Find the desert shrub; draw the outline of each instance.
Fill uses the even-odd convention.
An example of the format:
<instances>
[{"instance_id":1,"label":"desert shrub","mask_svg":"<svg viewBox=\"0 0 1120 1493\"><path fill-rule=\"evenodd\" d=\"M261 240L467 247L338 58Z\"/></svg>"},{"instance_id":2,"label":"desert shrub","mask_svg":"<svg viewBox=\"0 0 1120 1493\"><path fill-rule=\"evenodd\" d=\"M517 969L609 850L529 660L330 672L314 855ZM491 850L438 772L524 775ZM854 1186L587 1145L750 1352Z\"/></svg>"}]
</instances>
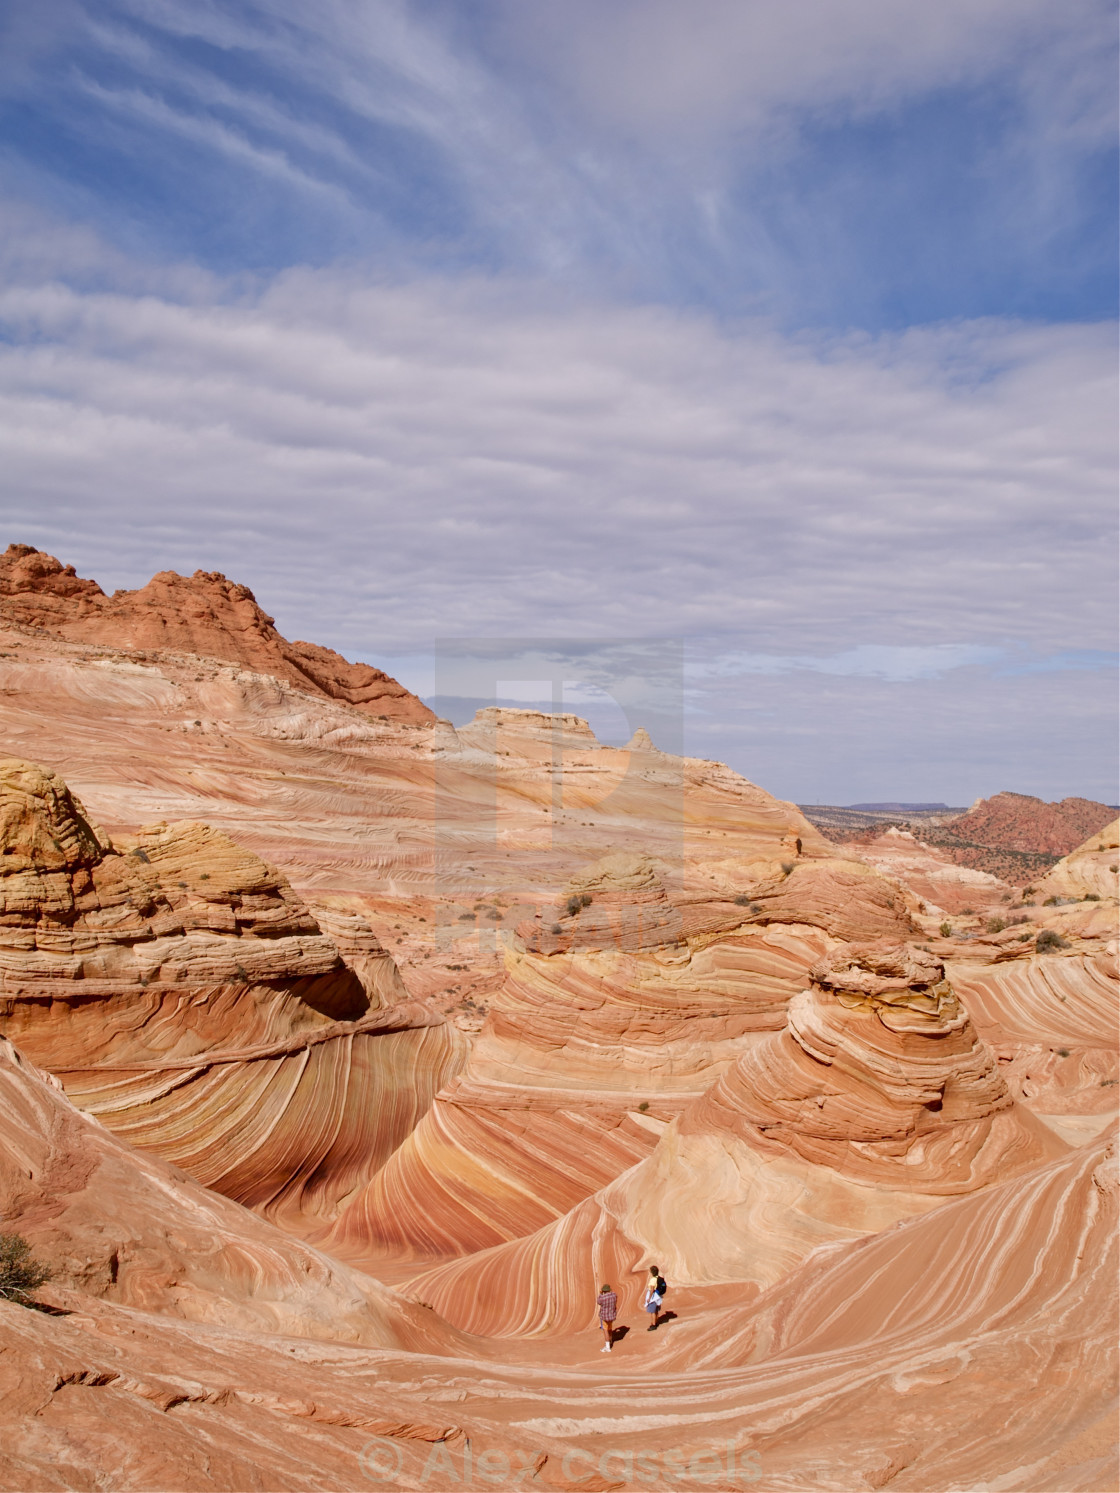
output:
<instances>
[{"instance_id":1,"label":"desert shrub","mask_svg":"<svg viewBox=\"0 0 1120 1493\"><path fill-rule=\"evenodd\" d=\"M475 922L475 914L472 912L466 912L458 915L458 921L471 922Z\"/></svg>"},{"instance_id":2,"label":"desert shrub","mask_svg":"<svg viewBox=\"0 0 1120 1493\"><path fill-rule=\"evenodd\" d=\"M24 1305L30 1304L31 1295L51 1277L51 1269L35 1259L26 1240L18 1234L0 1234L0 1298Z\"/></svg>"},{"instance_id":3,"label":"desert shrub","mask_svg":"<svg viewBox=\"0 0 1120 1493\"><path fill-rule=\"evenodd\" d=\"M796 864L792 862L781 862L781 868L785 876L788 877L792 872Z\"/></svg>"},{"instance_id":4,"label":"desert shrub","mask_svg":"<svg viewBox=\"0 0 1120 1493\"><path fill-rule=\"evenodd\" d=\"M1019 935L1019 942L1026 942L1030 940L1032 936L1031 932L1027 932Z\"/></svg>"},{"instance_id":5,"label":"desert shrub","mask_svg":"<svg viewBox=\"0 0 1120 1493\"><path fill-rule=\"evenodd\" d=\"M563 932L561 925L556 923L551 926L551 934L557 935Z\"/></svg>"},{"instance_id":6,"label":"desert shrub","mask_svg":"<svg viewBox=\"0 0 1120 1493\"><path fill-rule=\"evenodd\" d=\"M986 931L990 934L995 934L1004 931L1007 925L1005 921L1002 917L997 916L988 920L986 926Z\"/></svg>"},{"instance_id":7,"label":"desert shrub","mask_svg":"<svg viewBox=\"0 0 1120 1493\"><path fill-rule=\"evenodd\" d=\"M1059 904L1059 900L1056 896L1052 896L1044 900L1043 906L1055 906Z\"/></svg>"},{"instance_id":8,"label":"desert shrub","mask_svg":"<svg viewBox=\"0 0 1120 1493\"><path fill-rule=\"evenodd\" d=\"M639 1112L644 1113L649 1110L649 1101L642 1101L638 1106Z\"/></svg>"},{"instance_id":9,"label":"desert shrub","mask_svg":"<svg viewBox=\"0 0 1120 1493\"><path fill-rule=\"evenodd\" d=\"M573 895L567 899L566 910L569 916L573 916L581 911L583 904L581 897L578 895Z\"/></svg>"},{"instance_id":10,"label":"desert shrub","mask_svg":"<svg viewBox=\"0 0 1120 1493\"><path fill-rule=\"evenodd\" d=\"M740 894L733 899L735 904L741 906L749 906L751 901L750 897L744 894Z\"/></svg>"},{"instance_id":11,"label":"desert shrub","mask_svg":"<svg viewBox=\"0 0 1120 1493\"><path fill-rule=\"evenodd\" d=\"M1068 1058L1070 1055L1070 1049L1062 1047L1057 1050L1057 1055L1062 1058Z\"/></svg>"},{"instance_id":12,"label":"desert shrub","mask_svg":"<svg viewBox=\"0 0 1120 1493\"><path fill-rule=\"evenodd\" d=\"M1036 941L1036 950L1041 953L1069 947L1068 941L1052 929L1045 929L1038 934Z\"/></svg>"},{"instance_id":13,"label":"desert shrub","mask_svg":"<svg viewBox=\"0 0 1120 1493\"><path fill-rule=\"evenodd\" d=\"M961 909L962 916L969 916L974 915L975 909L970 906Z\"/></svg>"},{"instance_id":14,"label":"desert shrub","mask_svg":"<svg viewBox=\"0 0 1120 1493\"><path fill-rule=\"evenodd\" d=\"M952 932L952 925L947 921L941 923L939 931L941 937L948 938Z\"/></svg>"},{"instance_id":15,"label":"desert shrub","mask_svg":"<svg viewBox=\"0 0 1120 1493\"><path fill-rule=\"evenodd\" d=\"M1089 893L1085 894L1084 901L1101 901L1099 894Z\"/></svg>"}]
</instances>

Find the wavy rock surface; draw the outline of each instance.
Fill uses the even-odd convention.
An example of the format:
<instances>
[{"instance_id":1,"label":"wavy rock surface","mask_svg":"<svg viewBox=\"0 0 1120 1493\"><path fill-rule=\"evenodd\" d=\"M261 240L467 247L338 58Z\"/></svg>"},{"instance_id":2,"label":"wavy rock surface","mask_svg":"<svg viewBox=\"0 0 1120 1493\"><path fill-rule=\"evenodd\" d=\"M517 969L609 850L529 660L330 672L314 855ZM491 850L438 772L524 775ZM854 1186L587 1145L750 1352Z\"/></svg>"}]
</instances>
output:
<instances>
[{"instance_id":1,"label":"wavy rock surface","mask_svg":"<svg viewBox=\"0 0 1120 1493\"><path fill-rule=\"evenodd\" d=\"M204 824L154 825L119 850L94 826L58 776L16 758L0 762L0 1019L3 1031L35 1061L59 1076L74 1100L133 1143L174 1161L210 1186L299 1227L332 1215L341 1198L367 1180L415 1124L460 1059L456 1034L426 1008L408 999L392 961L361 921L336 912L328 919L351 964L278 872Z\"/></svg>"},{"instance_id":2,"label":"wavy rock surface","mask_svg":"<svg viewBox=\"0 0 1120 1493\"><path fill-rule=\"evenodd\" d=\"M0 617L24 628L47 631L72 640L138 650L170 650L234 662L284 680L302 690L341 701L383 718L429 724L435 716L423 703L382 671L362 663L351 664L332 650L301 641L289 642L275 629L274 620L258 606L251 591L216 572L197 571L189 579L171 571L162 572L137 591L119 591L108 598L96 583L77 577L73 569L29 546L12 544L0 558Z\"/></svg>"},{"instance_id":3,"label":"wavy rock surface","mask_svg":"<svg viewBox=\"0 0 1120 1493\"><path fill-rule=\"evenodd\" d=\"M823 935L808 926L792 932L743 924L749 913L726 905L674 907L649 860L616 855L599 862L579 878L579 885L595 887L593 902L576 951L568 954L510 953L505 980L465 1068L369 1186L347 1207L329 1238L329 1247L370 1262L385 1254L438 1257L468 1253L530 1234L642 1159L655 1145L665 1124L723 1071L746 1045L784 1023L786 1005L827 943ZM703 930L648 949L650 927Z\"/></svg>"},{"instance_id":4,"label":"wavy rock surface","mask_svg":"<svg viewBox=\"0 0 1120 1493\"><path fill-rule=\"evenodd\" d=\"M55 1081L35 1068L6 1039L0 1038L0 1186L4 1200L4 1230L21 1233L54 1274L46 1295L60 1287L141 1311L267 1333L289 1333L327 1341L440 1351L461 1341L423 1312L369 1278L331 1260L220 1195L207 1190L157 1158L135 1150L71 1104Z\"/></svg>"},{"instance_id":5,"label":"wavy rock surface","mask_svg":"<svg viewBox=\"0 0 1120 1493\"><path fill-rule=\"evenodd\" d=\"M1049 897L1084 899L1088 897L1115 902L1120 894L1120 880L1117 869L1120 846L1120 819L1114 819L1073 850L1035 884L1035 898L1042 901Z\"/></svg>"},{"instance_id":6,"label":"wavy rock surface","mask_svg":"<svg viewBox=\"0 0 1120 1493\"><path fill-rule=\"evenodd\" d=\"M1095 1136L1112 1106L1115 902L1088 874L1013 905L1009 888L940 938L943 910L896 865L871 868L823 841L798 813L721 766L660 753L641 731L623 750L600 745L580 718L488 710L462 730L381 720L271 668L163 647L68 641L0 603L0 714L9 748L66 769L111 839L56 784L14 785L0 807L13 855L0 858L3 1023L116 1131L24 1096L1 1112L7 1188L35 1245L63 1267L55 1317L0 1304L0 1470L10 1487L353 1487L370 1483L362 1449L376 1436L400 1459L400 1487L460 1486L468 1437L544 1487L659 1485L692 1456L760 1454L767 1488L1103 1488L1117 1481L1109 1403L1114 1342L1110 1163ZM168 1169L152 1152L178 1158L198 1176L453 1315L459 1330ZM653 1258L667 1269L676 1319L654 1335L635 1324L638 1283ZM631 1333L600 1359L590 1303L604 1274L620 1287ZM81 580L58 569L36 603L106 610ZM88 1186L66 1156L90 1156L88 1134L107 1147ZM88 1139L46 1150L35 1134L77 1124ZM174 622L185 595L171 583L151 604ZM1065 940L1036 954L1039 932Z\"/></svg>"},{"instance_id":7,"label":"wavy rock surface","mask_svg":"<svg viewBox=\"0 0 1120 1493\"><path fill-rule=\"evenodd\" d=\"M680 1286L709 1286L736 1281L770 1287L820 1245L876 1231L937 1206L944 1197L974 1191L1064 1152L1066 1144L1012 1099L991 1055L962 1010L938 960L920 950L870 948L823 960L813 968L813 985L791 999L783 1029L746 1045L737 1060L666 1128L649 1157L560 1220L528 1237L421 1274L410 1288L464 1330L513 1335L576 1330L586 1326L594 1276L617 1282L625 1307L635 1310L645 1264L656 1260Z\"/></svg>"}]
</instances>

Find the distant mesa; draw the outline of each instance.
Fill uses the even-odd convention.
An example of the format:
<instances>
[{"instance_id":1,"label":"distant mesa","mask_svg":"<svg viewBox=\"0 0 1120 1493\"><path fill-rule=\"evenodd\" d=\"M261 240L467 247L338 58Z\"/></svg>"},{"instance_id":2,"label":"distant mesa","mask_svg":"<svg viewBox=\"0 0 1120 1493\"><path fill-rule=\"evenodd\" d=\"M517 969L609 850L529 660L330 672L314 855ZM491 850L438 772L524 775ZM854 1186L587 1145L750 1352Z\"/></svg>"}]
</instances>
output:
<instances>
[{"instance_id":1,"label":"distant mesa","mask_svg":"<svg viewBox=\"0 0 1120 1493\"><path fill-rule=\"evenodd\" d=\"M1032 796L1006 791L987 799L977 799L967 811L932 803L867 803L843 806L800 805L807 818L831 840L841 843L869 843L892 825L910 829L919 839L944 851L959 866L997 877L1011 885L1026 885L1048 871L1060 858L1067 855L1114 819L1116 810L1107 804L1073 796L1051 804Z\"/></svg>"},{"instance_id":2,"label":"distant mesa","mask_svg":"<svg viewBox=\"0 0 1120 1493\"><path fill-rule=\"evenodd\" d=\"M329 648L284 638L247 588L216 572L197 571L189 578L172 571L159 572L143 588L106 595L96 582L78 577L72 567L26 544L11 544L0 558L0 621L77 642L129 649L182 651L230 662L283 680L305 692L343 702L366 713L409 724L428 724L436 720L432 711L393 678L369 664L351 663Z\"/></svg>"},{"instance_id":3,"label":"distant mesa","mask_svg":"<svg viewBox=\"0 0 1120 1493\"><path fill-rule=\"evenodd\" d=\"M925 812L948 811L950 806L942 802L923 802L919 803L901 802L883 802L879 803L859 803L846 806L852 810L879 811L891 812L896 811L906 811Z\"/></svg>"},{"instance_id":4,"label":"distant mesa","mask_svg":"<svg viewBox=\"0 0 1120 1493\"><path fill-rule=\"evenodd\" d=\"M1071 853L1090 836L1109 823L1115 812L1108 804L1072 796L1051 804L1032 796L1004 791L988 799L978 800L967 813L947 826L961 839L1012 852L1049 855L1056 859Z\"/></svg>"}]
</instances>

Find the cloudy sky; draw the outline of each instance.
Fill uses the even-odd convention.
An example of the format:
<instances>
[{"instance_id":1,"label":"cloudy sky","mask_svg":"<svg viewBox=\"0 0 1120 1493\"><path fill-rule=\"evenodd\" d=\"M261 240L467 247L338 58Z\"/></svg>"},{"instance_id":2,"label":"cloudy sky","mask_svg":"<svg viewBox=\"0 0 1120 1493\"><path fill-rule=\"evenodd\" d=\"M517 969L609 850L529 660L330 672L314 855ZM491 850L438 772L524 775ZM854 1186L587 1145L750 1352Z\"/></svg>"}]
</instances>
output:
<instances>
[{"instance_id":1,"label":"cloudy sky","mask_svg":"<svg viewBox=\"0 0 1120 1493\"><path fill-rule=\"evenodd\" d=\"M490 655L537 638L571 709L595 696L589 641L683 656L683 738L693 754L723 759L779 795L805 801L969 800L1001 789L1115 799L1116 22L1111 0L385 0L0 0L0 463L4 536L48 549L109 589L140 584L158 569L219 569L251 586L284 631L381 664L426 695L435 688L437 639ZM509 698L534 696L508 666Z\"/></svg>"}]
</instances>

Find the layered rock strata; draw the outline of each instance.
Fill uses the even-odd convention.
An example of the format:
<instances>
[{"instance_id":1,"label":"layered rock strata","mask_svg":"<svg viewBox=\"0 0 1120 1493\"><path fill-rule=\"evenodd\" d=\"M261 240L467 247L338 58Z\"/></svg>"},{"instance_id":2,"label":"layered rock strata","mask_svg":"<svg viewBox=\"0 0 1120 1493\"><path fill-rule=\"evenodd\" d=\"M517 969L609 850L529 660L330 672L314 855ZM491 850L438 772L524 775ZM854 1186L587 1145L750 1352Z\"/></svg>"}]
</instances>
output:
<instances>
[{"instance_id":1,"label":"layered rock strata","mask_svg":"<svg viewBox=\"0 0 1120 1493\"><path fill-rule=\"evenodd\" d=\"M440 1352L461 1343L453 1331L378 1283L331 1260L215 1192L209 1191L155 1156L142 1154L70 1104L57 1081L34 1067L6 1039L0 1038L0 1194L3 1198L2 1230L18 1232L52 1273L46 1296L63 1289L142 1312L267 1334L284 1333L323 1341Z\"/></svg>"},{"instance_id":2,"label":"layered rock strata","mask_svg":"<svg viewBox=\"0 0 1120 1493\"><path fill-rule=\"evenodd\" d=\"M383 718L425 725L435 719L429 708L383 671L362 663L350 663L331 649L301 641L290 642L276 630L274 620L259 607L251 590L216 572L197 571L190 578L163 571L137 591L119 591L109 598L95 582L79 578L71 567L26 545L12 544L0 558L0 618L26 629L45 631L70 640L136 650L170 650L229 661L289 682L301 690L337 700Z\"/></svg>"},{"instance_id":3,"label":"layered rock strata","mask_svg":"<svg viewBox=\"0 0 1120 1493\"><path fill-rule=\"evenodd\" d=\"M938 960L920 950L895 947L843 952L815 965L811 985L790 1000L783 1029L745 1046L736 1061L670 1123L647 1158L559 1220L530 1236L427 1272L411 1283L421 1297L466 1330L522 1335L576 1330L587 1323L593 1277L612 1280L629 1310L636 1309L645 1264L656 1260L679 1286L772 1285L820 1245L871 1233L1063 1153L1066 1144L1011 1098L994 1059L962 1010Z\"/></svg>"},{"instance_id":4,"label":"layered rock strata","mask_svg":"<svg viewBox=\"0 0 1120 1493\"><path fill-rule=\"evenodd\" d=\"M15 758L0 764L0 1026L33 1060L59 1076L73 1099L131 1142L174 1161L204 1183L300 1228L333 1215L341 1198L368 1179L406 1136L460 1061L460 1040L429 1008L409 1000L392 961L361 919L335 911L329 922L351 963L279 873L205 824L155 825L117 847L92 824L59 776Z\"/></svg>"},{"instance_id":5,"label":"layered rock strata","mask_svg":"<svg viewBox=\"0 0 1120 1493\"><path fill-rule=\"evenodd\" d=\"M828 943L818 929L752 925L748 908L675 906L649 860L617 854L598 862L576 881L595 889L588 919L573 953L510 951L505 979L466 1066L383 1169L346 1209L330 1236L330 1247L370 1262L385 1254L423 1258L461 1255L527 1235L565 1212L650 1153L668 1120L707 1087L747 1045L784 1024L786 1005Z\"/></svg>"}]
</instances>

